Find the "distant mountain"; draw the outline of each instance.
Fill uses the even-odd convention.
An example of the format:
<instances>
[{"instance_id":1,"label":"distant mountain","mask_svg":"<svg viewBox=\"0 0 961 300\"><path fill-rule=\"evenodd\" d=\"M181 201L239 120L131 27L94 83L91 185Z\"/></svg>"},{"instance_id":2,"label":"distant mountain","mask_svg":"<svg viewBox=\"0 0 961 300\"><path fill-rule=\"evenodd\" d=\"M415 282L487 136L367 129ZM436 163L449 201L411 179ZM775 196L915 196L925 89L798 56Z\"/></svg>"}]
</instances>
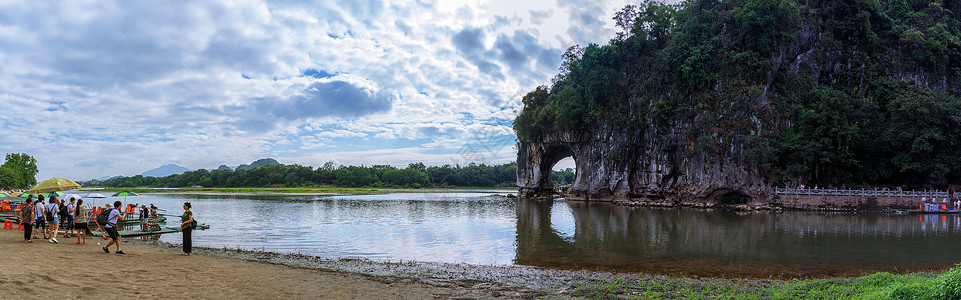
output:
<instances>
[{"instance_id":1,"label":"distant mountain","mask_svg":"<svg viewBox=\"0 0 961 300\"><path fill-rule=\"evenodd\" d=\"M95 180L100 181L108 180L113 179L120 178L124 176L117 175L115 176L106 176L98 178L92 179L91 181Z\"/></svg>"},{"instance_id":2,"label":"distant mountain","mask_svg":"<svg viewBox=\"0 0 961 300\"><path fill-rule=\"evenodd\" d=\"M265 159L260 159L251 163L250 165L244 164L243 164L239 166L234 170L238 171L242 170L253 169L268 165L279 165L280 163L275 160L271 158L263 158Z\"/></svg>"},{"instance_id":3,"label":"distant mountain","mask_svg":"<svg viewBox=\"0 0 961 300\"><path fill-rule=\"evenodd\" d=\"M230 167L225 165L221 165L215 170L234 170Z\"/></svg>"},{"instance_id":4,"label":"distant mountain","mask_svg":"<svg viewBox=\"0 0 961 300\"><path fill-rule=\"evenodd\" d=\"M176 174L181 174L187 171L191 170L174 164L168 164L142 173L143 176L158 177L163 177Z\"/></svg>"}]
</instances>

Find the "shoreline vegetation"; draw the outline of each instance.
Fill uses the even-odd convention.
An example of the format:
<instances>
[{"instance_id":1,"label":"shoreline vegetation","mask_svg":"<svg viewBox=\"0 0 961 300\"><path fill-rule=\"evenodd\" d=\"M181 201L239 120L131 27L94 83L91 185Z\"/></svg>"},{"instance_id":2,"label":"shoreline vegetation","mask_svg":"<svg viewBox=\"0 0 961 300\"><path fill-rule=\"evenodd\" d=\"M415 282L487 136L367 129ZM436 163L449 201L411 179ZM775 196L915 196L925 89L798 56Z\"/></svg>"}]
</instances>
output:
<instances>
[{"instance_id":1,"label":"shoreline vegetation","mask_svg":"<svg viewBox=\"0 0 961 300\"><path fill-rule=\"evenodd\" d=\"M348 259L332 260L314 256L238 249L198 247L200 254L321 271L368 276L396 283L418 282L440 287L463 289L462 294L487 295L495 297L556 299L573 298L618 299L704 299L711 298L736 299L961 299L961 264L940 274L925 273L897 274L882 272L850 278L824 278L783 280L775 279L751 279L665 276L639 273L622 273L584 270L567 270L515 265L480 265L407 261L376 261L365 259ZM155 241L136 241L137 244L176 249L178 245Z\"/></svg>"},{"instance_id":2,"label":"shoreline vegetation","mask_svg":"<svg viewBox=\"0 0 961 300\"><path fill-rule=\"evenodd\" d=\"M347 194L364 194L387 193L433 193L456 192L489 191L516 191L516 187L457 187L435 188L357 188L335 187L302 187L298 188L276 187L254 188L229 187L197 188L192 187L182 188L156 188L142 187L128 188L106 187L86 187L82 189L90 191L95 190L109 192L113 192L128 191L138 193L182 193L207 192L230 193L320 193Z\"/></svg>"},{"instance_id":3,"label":"shoreline vegetation","mask_svg":"<svg viewBox=\"0 0 961 300\"><path fill-rule=\"evenodd\" d=\"M127 177L120 176L104 180L94 180L77 182L86 187L134 188L139 187L174 188L204 187L210 188L362 188L383 189L392 188L409 189L432 188L484 187L516 187L517 164L514 162L496 165L478 164L471 163L465 166L456 165L428 166L422 163L411 163L405 168L399 168L389 165L355 166L335 166L331 161L317 168L295 164L281 164L272 159L262 159L255 162L254 166L232 170L228 168L212 170L202 169L160 177L138 175ZM568 169L561 171L553 171L555 184L564 185L574 181L574 169Z\"/></svg>"},{"instance_id":4,"label":"shoreline vegetation","mask_svg":"<svg viewBox=\"0 0 961 300\"><path fill-rule=\"evenodd\" d=\"M514 299L703 299L957 299L961 296L961 265L939 274L923 273L900 275L885 272L850 278L796 279L791 280L688 277L555 269L515 265L480 265L400 261L374 261L363 259L344 259L334 260L313 256L222 248L196 247L193 256L181 256L177 245L157 241L124 239L124 249L127 254L115 272L92 277L90 272L108 261L116 263L118 256L101 253L96 245L51 245L22 243L17 230L3 230L1 243L10 262L0 271L0 287L9 296L17 298L50 297L83 297L95 293L117 292L135 293L139 296L163 295L173 289L186 296L209 298L281 298L395 298L418 299L434 298L481 299L509 298ZM69 263L78 265L65 271L63 278L50 276L30 263L38 251L57 265ZM105 280L116 283L110 286L101 284ZM67 289L48 289L53 284Z\"/></svg>"}]
</instances>

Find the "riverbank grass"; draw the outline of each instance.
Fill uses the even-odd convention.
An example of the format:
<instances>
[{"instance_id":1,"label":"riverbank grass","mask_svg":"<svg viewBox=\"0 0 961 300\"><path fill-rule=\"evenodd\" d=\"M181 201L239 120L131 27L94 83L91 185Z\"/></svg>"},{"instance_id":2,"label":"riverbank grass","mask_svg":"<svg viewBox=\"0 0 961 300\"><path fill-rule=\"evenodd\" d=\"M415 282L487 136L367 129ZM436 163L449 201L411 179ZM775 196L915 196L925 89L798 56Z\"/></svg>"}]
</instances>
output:
<instances>
[{"instance_id":1,"label":"riverbank grass","mask_svg":"<svg viewBox=\"0 0 961 300\"><path fill-rule=\"evenodd\" d=\"M435 188L422 188L418 189L408 188L359 188L337 187L278 187L256 188L168 188L161 189L140 187L134 188L120 188L110 187L97 190L108 193L112 192L129 191L139 193L179 193L202 192L235 193L323 193L346 194L365 194L388 193L419 193L442 192L469 192L473 190L501 190L507 193L516 192L516 188L482 187L457 187Z\"/></svg>"},{"instance_id":2,"label":"riverbank grass","mask_svg":"<svg viewBox=\"0 0 961 300\"><path fill-rule=\"evenodd\" d=\"M697 279L667 277L637 281L618 279L607 281L593 281L577 285L573 291L575 296L598 299L784 299L961 299L961 264L937 276L926 273L900 275L884 272L853 278L816 279L781 281L755 280Z\"/></svg>"}]
</instances>

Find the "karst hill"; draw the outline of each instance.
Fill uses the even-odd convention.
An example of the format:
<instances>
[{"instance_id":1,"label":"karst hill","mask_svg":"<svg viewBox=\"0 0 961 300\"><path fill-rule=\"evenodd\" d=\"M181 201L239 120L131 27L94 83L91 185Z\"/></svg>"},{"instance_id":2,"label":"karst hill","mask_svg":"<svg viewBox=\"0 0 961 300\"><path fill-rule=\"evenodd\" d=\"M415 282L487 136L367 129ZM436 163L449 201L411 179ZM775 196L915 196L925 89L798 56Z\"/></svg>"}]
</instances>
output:
<instances>
[{"instance_id":1,"label":"karst hill","mask_svg":"<svg viewBox=\"0 0 961 300\"><path fill-rule=\"evenodd\" d=\"M907 188L943 188L961 179L961 1L774 1L689 1L673 5L648 2L622 9L613 16L622 31L606 45L573 46L564 55L561 69L550 85L541 87L523 97L524 108L513 123L518 137L518 184L524 197L544 196L553 190L549 169L562 158L574 157L578 175L569 189L568 199L684 204L713 203L729 200L760 204L772 199L774 186L903 186Z\"/></svg>"}]
</instances>

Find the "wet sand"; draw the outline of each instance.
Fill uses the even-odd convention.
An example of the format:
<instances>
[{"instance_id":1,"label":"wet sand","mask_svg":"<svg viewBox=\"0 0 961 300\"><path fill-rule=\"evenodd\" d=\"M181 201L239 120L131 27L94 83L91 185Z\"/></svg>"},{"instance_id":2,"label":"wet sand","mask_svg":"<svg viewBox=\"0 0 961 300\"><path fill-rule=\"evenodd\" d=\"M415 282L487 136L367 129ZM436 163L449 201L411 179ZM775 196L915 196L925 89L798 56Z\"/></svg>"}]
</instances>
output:
<instances>
[{"instance_id":1,"label":"wet sand","mask_svg":"<svg viewBox=\"0 0 961 300\"><path fill-rule=\"evenodd\" d=\"M33 244L23 242L21 230L0 230L0 251L3 262L0 266L0 295L7 299L141 297L224 299L272 299L283 298L306 299L409 299L488 298L515 297L521 295L502 289L478 288L453 284L436 284L413 278L390 276L374 276L361 273L231 257L241 252L198 248L192 256L183 256L179 247L141 242L124 243L121 248L127 255L106 254L97 243L107 244L105 240L88 238L86 245L75 245L76 238L59 238L59 244L54 244L42 239L35 239ZM284 255L271 254L280 258Z\"/></svg>"}]
</instances>

